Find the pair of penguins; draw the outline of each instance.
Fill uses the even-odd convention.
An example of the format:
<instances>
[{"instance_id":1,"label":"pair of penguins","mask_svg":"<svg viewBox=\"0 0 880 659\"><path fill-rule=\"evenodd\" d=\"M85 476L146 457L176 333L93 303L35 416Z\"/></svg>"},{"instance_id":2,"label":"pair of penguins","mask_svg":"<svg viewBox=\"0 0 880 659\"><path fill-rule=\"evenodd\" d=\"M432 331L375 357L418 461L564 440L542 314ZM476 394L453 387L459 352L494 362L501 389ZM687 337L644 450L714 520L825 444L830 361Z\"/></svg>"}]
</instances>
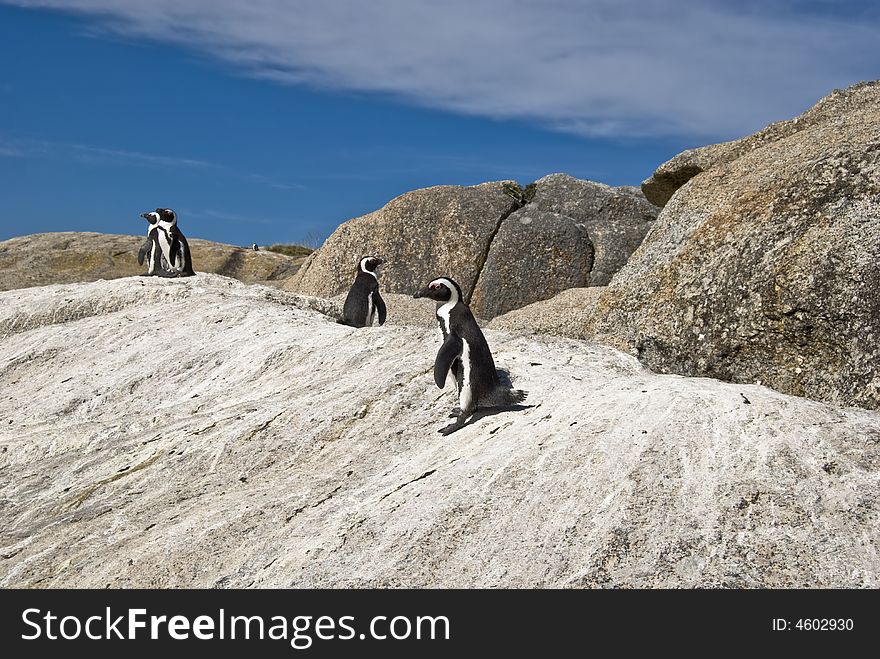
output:
<instances>
[{"instance_id":1,"label":"pair of penguins","mask_svg":"<svg viewBox=\"0 0 880 659\"><path fill-rule=\"evenodd\" d=\"M434 366L434 379L437 386L442 390L450 373L454 377L458 392L458 404L450 416L456 419L453 423L439 430L444 436L459 430L479 408L506 407L517 405L525 400L527 392L513 389L501 382L488 344L470 309L465 303L460 286L449 277L439 277L428 283L426 287L414 294L414 298L427 298L437 302L436 317L443 336L443 342L436 356ZM379 292L377 269L384 261L376 257L363 257L359 262L357 275L344 303L343 318L337 322L355 327L372 326L377 315L380 326L386 318L386 306Z\"/></svg>"},{"instance_id":2,"label":"pair of penguins","mask_svg":"<svg viewBox=\"0 0 880 659\"><path fill-rule=\"evenodd\" d=\"M177 225L177 215L172 209L158 208L140 215L150 223L146 241L138 251L138 264L143 265L146 259L148 263L148 270L145 276L176 277L194 276L191 254L187 240Z\"/></svg>"}]
</instances>

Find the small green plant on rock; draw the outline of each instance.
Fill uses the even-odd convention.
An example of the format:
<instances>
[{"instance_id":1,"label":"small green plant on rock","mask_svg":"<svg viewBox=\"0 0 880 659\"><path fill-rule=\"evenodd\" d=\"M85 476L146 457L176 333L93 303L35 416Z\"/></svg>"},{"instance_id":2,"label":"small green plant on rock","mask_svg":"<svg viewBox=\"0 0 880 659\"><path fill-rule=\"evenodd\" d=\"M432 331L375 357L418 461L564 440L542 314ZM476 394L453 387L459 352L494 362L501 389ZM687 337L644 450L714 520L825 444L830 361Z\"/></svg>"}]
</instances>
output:
<instances>
[{"instance_id":1,"label":"small green plant on rock","mask_svg":"<svg viewBox=\"0 0 880 659\"><path fill-rule=\"evenodd\" d=\"M518 183L512 182L504 182L502 185L504 193L514 199L520 208L531 202L534 198L536 191L536 183L532 182L523 188Z\"/></svg>"},{"instance_id":2,"label":"small green plant on rock","mask_svg":"<svg viewBox=\"0 0 880 659\"><path fill-rule=\"evenodd\" d=\"M286 255L294 258L307 256L312 253L315 249L306 246L294 244L275 244L264 248L268 251L274 252Z\"/></svg>"}]
</instances>

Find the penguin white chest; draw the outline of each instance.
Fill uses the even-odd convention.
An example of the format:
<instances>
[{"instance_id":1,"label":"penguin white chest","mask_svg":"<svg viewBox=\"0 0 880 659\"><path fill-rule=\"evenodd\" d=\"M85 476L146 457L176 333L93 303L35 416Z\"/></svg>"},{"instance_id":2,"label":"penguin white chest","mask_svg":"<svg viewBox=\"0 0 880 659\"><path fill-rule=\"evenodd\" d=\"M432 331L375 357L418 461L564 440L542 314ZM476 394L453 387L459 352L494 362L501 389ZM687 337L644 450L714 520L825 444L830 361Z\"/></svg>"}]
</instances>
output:
<instances>
[{"instance_id":1,"label":"penguin white chest","mask_svg":"<svg viewBox=\"0 0 880 659\"><path fill-rule=\"evenodd\" d=\"M471 384L471 377L470 348L467 340L462 339L462 351L460 359L462 366L462 384L459 393L459 406L461 410L469 410L471 406L473 398Z\"/></svg>"},{"instance_id":2,"label":"penguin white chest","mask_svg":"<svg viewBox=\"0 0 880 659\"><path fill-rule=\"evenodd\" d=\"M169 265L173 266L170 255L171 251L171 240L168 234L164 230L159 230L157 233L158 242L161 249L162 255L168 263Z\"/></svg>"},{"instance_id":3,"label":"penguin white chest","mask_svg":"<svg viewBox=\"0 0 880 659\"><path fill-rule=\"evenodd\" d=\"M446 303L438 308L436 314L445 332L443 332L447 335L451 333L450 322L450 313L453 305L450 303Z\"/></svg>"},{"instance_id":4,"label":"penguin white chest","mask_svg":"<svg viewBox=\"0 0 880 659\"><path fill-rule=\"evenodd\" d=\"M374 314L375 311L373 302L372 295L367 295L367 307L366 322L366 326L370 327L373 326Z\"/></svg>"}]
</instances>

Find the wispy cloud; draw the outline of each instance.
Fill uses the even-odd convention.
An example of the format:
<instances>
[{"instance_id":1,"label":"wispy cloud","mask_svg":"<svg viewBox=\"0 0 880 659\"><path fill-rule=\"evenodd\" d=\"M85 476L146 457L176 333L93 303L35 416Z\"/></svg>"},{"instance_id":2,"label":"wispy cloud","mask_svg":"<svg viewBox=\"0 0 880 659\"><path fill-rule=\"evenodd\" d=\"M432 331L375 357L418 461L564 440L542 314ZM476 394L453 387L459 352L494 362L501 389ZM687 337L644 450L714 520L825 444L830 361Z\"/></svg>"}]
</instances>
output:
<instances>
[{"instance_id":1,"label":"wispy cloud","mask_svg":"<svg viewBox=\"0 0 880 659\"><path fill-rule=\"evenodd\" d=\"M117 34L179 44L224 59L245 73L283 83L389 94L417 104L474 115L533 121L556 129L582 134L623 136L667 134L720 137L737 135L800 112L833 88L876 76L880 59L880 19L875 11L864 10L857 16L845 15L868 3L835 3L795 0L774 3L682 0L375 0L301 1L265 0L0 0L18 6L73 11L93 16L96 24Z\"/></svg>"},{"instance_id":2,"label":"wispy cloud","mask_svg":"<svg viewBox=\"0 0 880 659\"><path fill-rule=\"evenodd\" d=\"M134 151L104 148L79 144L64 144L63 147L78 155L83 159L94 161L112 160L159 167L177 167L201 169L213 169L217 170L224 169L223 166L201 160L179 157L151 154Z\"/></svg>"},{"instance_id":3,"label":"wispy cloud","mask_svg":"<svg viewBox=\"0 0 880 659\"><path fill-rule=\"evenodd\" d=\"M30 139L5 139L0 136L0 157L38 157L65 158L92 164L119 163L132 166L175 168L210 171L284 191L303 189L302 184L281 181L259 173L242 172L226 165L193 158L162 154L151 154L138 151L100 147L100 146Z\"/></svg>"}]
</instances>

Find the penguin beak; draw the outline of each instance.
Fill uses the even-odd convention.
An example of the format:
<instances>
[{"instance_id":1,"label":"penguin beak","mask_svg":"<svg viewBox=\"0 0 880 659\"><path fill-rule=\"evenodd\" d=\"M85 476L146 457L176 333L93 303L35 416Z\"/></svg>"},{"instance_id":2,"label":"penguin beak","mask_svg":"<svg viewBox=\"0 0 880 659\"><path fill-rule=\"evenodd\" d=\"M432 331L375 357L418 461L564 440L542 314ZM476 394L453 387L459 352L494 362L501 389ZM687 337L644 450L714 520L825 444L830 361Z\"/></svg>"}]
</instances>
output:
<instances>
[{"instance_id":1,"label":"penguin beak","mask_svg":"<svg viewBox=\"0 0 880 659\"><path fill-rule=\"evenodd\" d=\"M412 296L417 299L425 297L430 297L430 290L427 286L420 291L417 292Z\"/></svg>"},{"instance_id":2,"label":"penguin beak","mask_svg":"<svg viewBox=\"0 0 880 659\"><path fill-rule=\"evenodd\" d=\"M385 262L384 259L383 259L376 257L375 259L377 267Z\"/></svg>"}]
</instances>

